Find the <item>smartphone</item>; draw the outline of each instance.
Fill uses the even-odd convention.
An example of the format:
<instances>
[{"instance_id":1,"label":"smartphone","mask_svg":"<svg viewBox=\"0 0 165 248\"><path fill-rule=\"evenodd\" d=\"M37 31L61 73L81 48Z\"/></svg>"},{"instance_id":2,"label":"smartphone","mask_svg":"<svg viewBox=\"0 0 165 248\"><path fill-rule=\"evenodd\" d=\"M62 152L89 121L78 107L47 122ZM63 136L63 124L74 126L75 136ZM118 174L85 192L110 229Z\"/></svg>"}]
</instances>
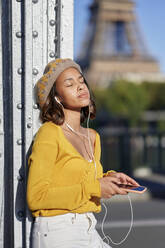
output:
<instances>
[{"instance_id":1,"label":"smartphone","mask_svg":"<svg viewBox=\"0 0 165 248\"><path fill-rule=\"evenodd\" d=\"M143 193L148 189L144 186L140 186L142 185L139 186L136 186L127 184L118 184L119 187L127 191L127 192L138 193Z\"/></svg>"}]
</instances>

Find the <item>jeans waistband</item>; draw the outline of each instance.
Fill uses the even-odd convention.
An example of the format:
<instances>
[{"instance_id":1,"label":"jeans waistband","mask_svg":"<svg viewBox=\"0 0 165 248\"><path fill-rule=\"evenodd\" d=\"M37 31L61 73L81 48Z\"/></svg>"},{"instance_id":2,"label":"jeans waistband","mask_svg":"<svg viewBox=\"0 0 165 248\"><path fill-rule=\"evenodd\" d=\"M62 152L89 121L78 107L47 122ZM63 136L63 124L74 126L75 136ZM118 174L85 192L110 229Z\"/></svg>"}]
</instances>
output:
<instances>
[{"instance_id":1,"label":"jeans waistband","mask_svg":"<svg viewBox=\"0 0 165 248\"><path fill-rule=\"evenodd\" d=\"M35 217L35 222L43 222L47 221L51 219L51 220L55 219L56 220L62 218L71 218L80 219L78 220L84 219L84 217L95 219L95 217L93 213L91 212L87 212L85 213L68 213L60 215L52 216L41 216Z\"/></svg>"}]
</instances>

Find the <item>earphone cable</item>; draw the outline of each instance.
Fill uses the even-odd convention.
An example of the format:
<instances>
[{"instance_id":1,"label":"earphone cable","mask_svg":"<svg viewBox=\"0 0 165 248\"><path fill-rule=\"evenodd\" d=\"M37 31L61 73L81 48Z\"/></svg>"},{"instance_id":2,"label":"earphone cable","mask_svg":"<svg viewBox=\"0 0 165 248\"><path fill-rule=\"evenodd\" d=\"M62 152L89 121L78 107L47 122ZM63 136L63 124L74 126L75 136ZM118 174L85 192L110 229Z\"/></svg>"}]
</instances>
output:
<instances>
[{"instance_id":1,"label":"earphone cable","mask_svg":"<svg viewBox=\"0 0 165 248\"><path fill-rule=\"evenodd\" d=\"M130 226L128 231L124 238L119 242L114 242L110 236L109 235L105 235L104 230L104 223L107 213L107 208L105 204L103 202L102 205L104 206L105 210L105 214L103 218L103 220L101 225L101 229L104 239L103 237L103 241L105 238L108 242L109 245L109 240L112 244L117 245L119 245L123 243L128 237L132 229L133 225L133 209L130 196L128 194L127 196L129 200L131 212L131 217Z\"/></svg>"},{"instance_id":2,"label":"earphone cable","mask_svg":"<svg viewBox=\"0 0 165 248\"><path fill-rule=\"evenodd\" d=\"M127 196L129 200L131 212L131 222L130 227L125 237L119 242L114 242L110 236L109 235L105 235L103 226L104 224L105 219L107 214L107 208L104 203L102 203L105 209L105 214L103 218L103 220L101 226L101 230L104 237L102 240L106 239L109 245L109 240L112 244L117 245L119 245L123 243L126 240L130 233L132 229L133 223L133 209L131 201L131 199L128 194ZM88 106L89 108L87 122L87 127L88 137L87 137L84 135L75 131L67 122L65 122L69 129L75 133L79 134L87 138L88 138L89 145L93 159L95 167L95 181L97 178L97 171L95 158L93 153L92 148L91 142L89 134L89 124L90 112L90 108L88 104ZM61 103L62 107L64 106Z\"/></svg>"}]
</instances>

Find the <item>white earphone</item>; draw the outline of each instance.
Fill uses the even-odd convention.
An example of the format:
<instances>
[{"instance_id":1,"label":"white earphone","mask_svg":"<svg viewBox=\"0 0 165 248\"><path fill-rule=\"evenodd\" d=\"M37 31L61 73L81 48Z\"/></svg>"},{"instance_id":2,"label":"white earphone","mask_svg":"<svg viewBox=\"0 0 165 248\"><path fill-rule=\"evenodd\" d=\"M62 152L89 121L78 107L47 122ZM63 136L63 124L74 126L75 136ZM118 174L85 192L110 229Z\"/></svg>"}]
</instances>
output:
<instances>
[{"instance_id":1,"label":"white earphone","mask_svg":"<svg viewBox=\"0 0 165 248\"><path fill-rule=\"evenodd\" d=\"M57 102L62 105L60 101L58 100L56 96L54 97Z\"/></svg>"},{"instance_id":2,"label":"white earphone","mask_svg":"<svg viewBox=\"0 0 165 248\"><path fill-rule=\"evenodd\" d=\"M102 237L102 240L106 239L109 245L109 241L110 241L115 245L119 245L121 244L126 240L132 229L133 223L133 209L131 201L131 198L127 194L129 200L131 211L131 220L130 227L126 235L122 240L118 242L114 242L109 235L105 235L103 226L104 224L105 219L107 214L107 209L106 205L102 202L103 205L105 209L105 214L102 222L101 229L102 233L104 237L103 239ZM97 177L97 171L95 158L93 153L89 134L89 122L90 114L92 111L91 112L91 107L92 106L88 105L89 110L88 114L87 123L88 139L89 145L91 152L94 163L95 169L95 180ZM67 122L66 124L69 129L75 133L77 133ZM62 103L60 102L56 96L54 97L57 102L63 107Z\"/></svg>"}]
</instances>

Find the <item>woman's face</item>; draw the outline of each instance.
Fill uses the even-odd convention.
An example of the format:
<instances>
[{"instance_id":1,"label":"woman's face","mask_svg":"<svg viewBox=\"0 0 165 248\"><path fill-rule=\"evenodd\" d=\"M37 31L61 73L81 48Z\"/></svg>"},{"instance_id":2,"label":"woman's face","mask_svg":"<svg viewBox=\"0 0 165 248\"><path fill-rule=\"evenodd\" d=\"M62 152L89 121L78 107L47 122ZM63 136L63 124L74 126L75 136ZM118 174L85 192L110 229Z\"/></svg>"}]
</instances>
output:
<instances>
[{"instance_id":1,"label":"woman's face","mask_svg":"<svg viewBox=\"0 0 165 248\"><path fill-rule=\"evenodd\" d=\"M58 98L63 105L67 108L77 110L81 110L81 108L89 105L90 101L90 94L86 84L83 77L77 69L71 67L63 71L59 76L56 81L56 90L58 94Z\"/></svg>"}]
</instances>

